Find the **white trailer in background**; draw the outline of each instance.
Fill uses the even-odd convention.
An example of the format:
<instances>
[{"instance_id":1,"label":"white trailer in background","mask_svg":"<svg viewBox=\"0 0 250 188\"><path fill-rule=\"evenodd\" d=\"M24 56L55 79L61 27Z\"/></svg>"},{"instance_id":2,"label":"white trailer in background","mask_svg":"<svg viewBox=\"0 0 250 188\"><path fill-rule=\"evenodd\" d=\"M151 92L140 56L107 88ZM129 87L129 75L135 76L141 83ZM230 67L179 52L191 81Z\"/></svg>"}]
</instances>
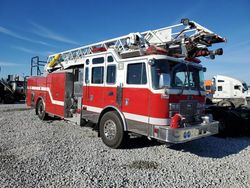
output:
<instances>
[{"instance_id":1,"label":"white trailer in background","mask_svg":"<svg viewBox=\"0 0 250 188\"><path fill-rule=\"evenodd\" d=\"M247 84L243 81L228 76L218 75L213 77L212 82L212 92L213 90L212 101L213 103L217 103L220 106L233 106L238 107L242 106L247 105L248 89Z\"/></svg>"}]
</instances>

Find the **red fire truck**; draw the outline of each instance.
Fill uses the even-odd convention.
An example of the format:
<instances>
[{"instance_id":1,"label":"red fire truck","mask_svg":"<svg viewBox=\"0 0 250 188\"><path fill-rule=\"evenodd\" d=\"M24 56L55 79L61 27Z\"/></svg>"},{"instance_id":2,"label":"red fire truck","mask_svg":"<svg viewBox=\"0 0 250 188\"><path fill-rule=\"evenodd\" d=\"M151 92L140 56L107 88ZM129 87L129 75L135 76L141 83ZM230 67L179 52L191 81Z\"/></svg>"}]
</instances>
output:
<instances>
[{"instance_id":1,"label":"red fire truck","mask_svg":"<svg viewBox=\"0 0 250 188\"><path fill-rule=\"evenodd\" d=\"M118 148L124 146L129 135L133 133L172 143L181 143L218 133L218 122L213 120L211 115L205 115L205 95L203 75L205 68L200 64L199 56L208 56L212 58L223 53L222 48L213 51L207 49L215 43L224 42L225 39L193 21L183 18L180 24L155 30L133 33L117 38L50 55L44 69L43 75L30 77L27 84L27 105L34 107L39 118L43 120L49 115L57 116L80 125L84 125L90 121L97 124L99 134L106 145L112 148Z\"/></svg>"}]
</instances>

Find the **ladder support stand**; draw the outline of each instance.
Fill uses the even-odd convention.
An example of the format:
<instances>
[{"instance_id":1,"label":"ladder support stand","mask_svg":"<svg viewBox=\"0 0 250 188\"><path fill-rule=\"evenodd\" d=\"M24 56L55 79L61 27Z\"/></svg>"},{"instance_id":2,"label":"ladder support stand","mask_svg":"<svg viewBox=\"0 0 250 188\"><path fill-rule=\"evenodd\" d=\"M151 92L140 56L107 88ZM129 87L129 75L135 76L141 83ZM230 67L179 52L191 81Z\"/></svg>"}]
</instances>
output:
<instances>
[{"instance_id":1,"label":"ladder support stand","mask_svg":"<svg viewBox=\"0 0 250 188\"><path fill-rule=\"evenodd\" d=\"M39 57L37 56L33 57L31 59L31 71L30 75L32 76L35 71L35 75L39 76L40 75L44 72L41 70L47 63L48 62L39 60Z\"/></svg>"}]
</instances>

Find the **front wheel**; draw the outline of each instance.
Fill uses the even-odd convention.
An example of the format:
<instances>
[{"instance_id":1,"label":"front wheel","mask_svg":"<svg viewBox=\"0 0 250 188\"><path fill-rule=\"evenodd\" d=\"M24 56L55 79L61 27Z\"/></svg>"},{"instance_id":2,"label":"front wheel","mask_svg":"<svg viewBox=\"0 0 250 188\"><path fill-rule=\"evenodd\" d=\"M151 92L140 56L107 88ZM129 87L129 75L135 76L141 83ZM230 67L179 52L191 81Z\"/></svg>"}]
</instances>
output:
<instances>
[{"instance_id":1,"label":"front wheel","mask_svg":"<svg viewBox=\"0 0 250 188\"><path fill-rule=\"evenodd\" d=\"M39 100L37 105L36 110L38 116L41 120L45 120L47 117L47 115L45 111L45 107L42 100Z\"/></svg>"},{"instance_id":2,"label":"front wheel","mask_svg":"<svg viewBox=\"0 0 250 188\"><path fill-rule=\"evenodd\" d=\"M225 100L223 100L219 102L218 101L217 106L227 107L230 107L235 108L235 106L231 101Z\"/></svg>"},{"instance_id":3,"label":"front wheel","mask_svg":"<svg viewBox=\"0 0 250 188\"><path fill-rule=\"evenodd\" d=\"M100 123L100 135L102 139L103 142L108 146L115 149L124 147L126 143L127 137L127 132L124 132L123 124L120 118L118 113L114 111L110 111L112 112L108 112L102 116Z\"/></svg>"}]
</instances>

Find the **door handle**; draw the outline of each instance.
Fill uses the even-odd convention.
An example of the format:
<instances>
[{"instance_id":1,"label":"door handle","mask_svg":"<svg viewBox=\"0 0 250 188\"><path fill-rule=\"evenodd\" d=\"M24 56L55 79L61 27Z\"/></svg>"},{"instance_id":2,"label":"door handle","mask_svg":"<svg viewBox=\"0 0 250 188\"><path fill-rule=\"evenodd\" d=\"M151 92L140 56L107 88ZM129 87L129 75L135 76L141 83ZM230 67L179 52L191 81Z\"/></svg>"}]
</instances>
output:
<instances>
[{"instance_id":1,"label":"door handle","mask_svg":"<svg viewBox=\"0 0 250 188\"><path fill-rule=\"evenodd\" d=\"M129 104L129 98L125 98L125 106L128 106Z\"/></svg>"},{"instance_id":2,"label":"door handle","mask_svg":"<svg viewBox=\"0 0 250 188\"><path fill-rule=\"evenodd\" d=\"M114 95L113 91L110 91L106 94L109 96L113 96Z\"/></svg>"},{"instance_id":3,"label":"door handle","mask_svg":"<svg viewBox=\"0 0 250 188\"><path fill-rule=\"evenodd\" d=\"M93 101L94 97L93 95L90 95L89 98L90 101Z\"/></svg>"}]
</instances>

